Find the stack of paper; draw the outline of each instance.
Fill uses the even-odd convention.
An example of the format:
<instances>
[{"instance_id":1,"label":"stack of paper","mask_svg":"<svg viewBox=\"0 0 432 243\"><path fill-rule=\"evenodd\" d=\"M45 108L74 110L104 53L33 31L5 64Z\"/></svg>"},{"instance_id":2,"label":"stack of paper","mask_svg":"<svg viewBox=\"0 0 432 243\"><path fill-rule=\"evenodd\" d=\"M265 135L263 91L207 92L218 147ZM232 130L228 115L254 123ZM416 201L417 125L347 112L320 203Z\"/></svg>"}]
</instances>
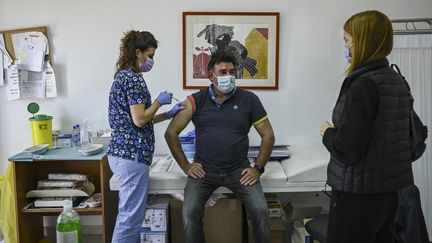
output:
<instances>
[{"instance_id":1,"label":"stack of paper","mask_svg":"<svg viewBox=\"0 0 432 243\"><path fill-rule=\"evenodd\" d=\"M94 193L95 189L95 185L88 180L88 176L80 174L49 174L48 179L40 180L37 185L37 189L29 191L26 196L28 198L36 198L32 205L35 207L63 207L63 200L68 199L73 201L74 205L78 204L82 199L90 196Z\"/></svg>"},{"instance_id":2,"label":"stack of paper","mask_svg":"<svg viewBox=\"0 0 432 243\"><path fill-rule=\"evenodd\" d=\"M34 201L33 204L35 208L52 208L63 207L64 203L64 200L72 200L74 206L75 206L80 203L82 199L78 197L52 197L54 198L48 197L50 198L39 198Z\"/></svg>"},{"instance_id":3,"label":"stack of paper","mask_svg":"<svg viewBox=\"0 0 432 243\"><path fill-rule=\"evenodd\" d=\"M85 181L69 180L42 180L38 181L38 189L81 189L84 187L85 183Z\"/></svg>"}]
</instances>

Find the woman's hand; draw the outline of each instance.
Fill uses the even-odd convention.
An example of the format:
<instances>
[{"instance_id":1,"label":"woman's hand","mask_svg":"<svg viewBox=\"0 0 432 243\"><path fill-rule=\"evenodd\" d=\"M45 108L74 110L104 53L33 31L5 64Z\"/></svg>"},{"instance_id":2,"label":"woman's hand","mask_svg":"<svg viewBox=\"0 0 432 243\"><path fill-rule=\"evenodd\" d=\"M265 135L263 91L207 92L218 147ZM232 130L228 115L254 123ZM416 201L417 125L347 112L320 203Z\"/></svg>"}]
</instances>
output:
<instances>
[{"instance_id":1,"label":"woman's hand","mask_svg":"<svg viewBox=\"0 0 432 243\"><path fill-rule=\"evenodd\" d=\"M156 99L159 102L161 106L164 105L171 104L172 100L172 98L173 94L169 92L165 91L164 91L160 93Z\"/></svg>"},{"instance_id":2,"label":"woman's hand","mask_svg":"<svg viewBox=\"0 0 432 243\"><path fill-rule=\"evenodd\" d=\"M172 118L180 111L185 109L185 106L182 105L182 103L177 103L176 105L171 108L172 109L165 113L167 114L166 115L167 119L171 119Z\"/></svg>"},{"instance_id":3,"label":"woman's hand","mask_svg":"<svg viewBox=\"0 0 432 243\"><path fill-rule=\"evenodd\" d=\"M320 127L320 135L323 136L325 132L328 128L334 128L334 127L330 122L326 121L322 123Z\"/></svg>"}]
</instances>

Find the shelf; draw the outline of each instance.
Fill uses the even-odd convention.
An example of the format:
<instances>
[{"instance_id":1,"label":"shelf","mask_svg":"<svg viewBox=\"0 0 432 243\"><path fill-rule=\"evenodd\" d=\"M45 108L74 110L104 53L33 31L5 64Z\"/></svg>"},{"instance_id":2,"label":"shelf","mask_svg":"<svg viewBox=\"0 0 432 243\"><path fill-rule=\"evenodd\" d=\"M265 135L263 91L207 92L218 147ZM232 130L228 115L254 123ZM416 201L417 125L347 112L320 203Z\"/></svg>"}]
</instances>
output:
<instances>
[{"instance_id":1,"label":"shelf","mask_svg":"<svg viewBox=\"0 0 432 243\"><path fill-rule=\"evenodd\" d=\"M23 214L42 215L42 216L47 215L58 215L64 210L61 208L42 208L38 209L22 209L21 212ZM74 208L74 211L81 215L102 215L102 207L97 207L99 208Z\"/></svg>"},{"instance_id":2,"label":"shelf","mask_svg":"<svg viewBox=\"0 0 432 243\"><path fill-rule=\"evenodd\" d=\"M43 239L44 233L43 220L43 216L53 216L58 217L63 210L62 208L24 208L32 201L26 197L27 192L33 190L38 181L46 179L48 174L53 173L70 173L85 174L90 176L97 191L101 193L103 198L102 206L95 208L73 208L80 215L96 215L101 216L102 220L103 240L98 242L110 243L117 213L118 194L109 190L109 180L113 174L109 167L106 154L101 154L99 158L92 158L92 160L85 160L89 157L72 159L64 157L60 150L51 150L59 153L59 157L52 160L40 160L29 163L12 160L14 168L15 205L17 213L17 230L18 242L23 243L34 243L36 239Z\"/></svg>"}]
</instances>

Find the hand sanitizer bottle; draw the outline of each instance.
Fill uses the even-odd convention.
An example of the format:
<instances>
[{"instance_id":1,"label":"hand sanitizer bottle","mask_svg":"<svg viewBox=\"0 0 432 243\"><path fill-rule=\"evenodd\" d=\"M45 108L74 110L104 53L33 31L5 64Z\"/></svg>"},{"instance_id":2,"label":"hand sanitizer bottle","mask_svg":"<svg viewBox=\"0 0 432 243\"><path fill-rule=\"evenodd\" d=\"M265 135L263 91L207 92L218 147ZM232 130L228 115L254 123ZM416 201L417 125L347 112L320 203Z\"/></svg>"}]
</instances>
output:
<instances>
[{"instance_id":1,"label":"hand sanitizer bottle","mask_svg":"<svg viewBox=\"0 0 432 243\"><path fill-rule=\"evenodd\" d=\"M83 241L82 233L82 229L79 216L73 209L71 200L63 200L64 204L63 211L58 218L57 221L56 229L57 243L82 243Z\"/></svg>"}]
</instances>

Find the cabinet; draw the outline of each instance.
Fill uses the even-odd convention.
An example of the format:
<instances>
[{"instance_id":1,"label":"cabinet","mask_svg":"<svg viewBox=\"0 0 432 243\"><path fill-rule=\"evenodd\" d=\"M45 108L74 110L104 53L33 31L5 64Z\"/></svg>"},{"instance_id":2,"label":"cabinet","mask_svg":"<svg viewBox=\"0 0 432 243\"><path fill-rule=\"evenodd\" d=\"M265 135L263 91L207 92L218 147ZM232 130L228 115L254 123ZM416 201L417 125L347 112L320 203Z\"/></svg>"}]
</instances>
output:
<instances>
[{"instance_id":1,"label":"cabinet","mask_svg":"<svg viewBox=\"0 0 432 243\"><path fill-rule=\"evenodd\" d=\"M104 151L92 156L83 156L76 151L70 148L57 149L50 150L43 155L38 155L30 156L23 153L16 155L8 159L13 163L14 171L14 182L15 190L18 233L18 242L23 243L32 243L37 242L44 238L43 220L43 216L55 216L60 214L63 209L23 209L29 202L26 196L27 192L36 188L38 180L46 179L49 173L76 173L89 175L91 180L95 186L95 192L101 192L102 196L102 207L94 208L75 209L79 215L102 215L103 242L111 242L112 234L114 228L117 212L118 193L110 191L109 184L109 180L112 174L108 164L107 157Z\"/></svg>"}]
</instances>

